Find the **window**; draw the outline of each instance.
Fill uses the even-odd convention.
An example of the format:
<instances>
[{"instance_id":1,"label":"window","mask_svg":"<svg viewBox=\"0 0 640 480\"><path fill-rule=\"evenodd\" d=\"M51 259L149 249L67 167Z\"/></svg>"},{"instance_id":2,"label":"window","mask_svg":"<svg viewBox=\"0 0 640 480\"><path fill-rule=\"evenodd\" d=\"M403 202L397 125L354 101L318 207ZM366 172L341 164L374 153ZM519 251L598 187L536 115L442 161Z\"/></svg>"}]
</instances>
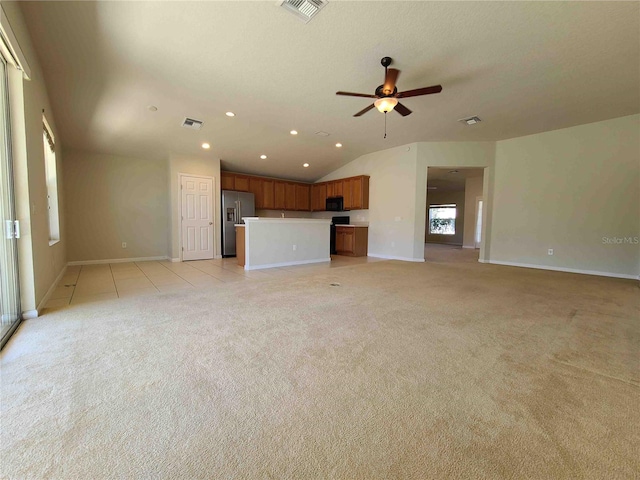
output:
<instances>
[{"instance_id":1,"label":"window","mask_svg":"<svg viewBox=\"0 0 640 480\"><path fill-rule=\"evenodd\" d=\"M429 234L448 235L455 235L456 204L447 204L445 205L429 205Z\"/></svg>"},{"instance_id":2,"label":"window","mask_svg":"<svg viewBox=\"0 0 640 480\"><path fill-rule=\"evenodd\" d=\"M49 246L57 243L60 239L59 215L58 204L57 169L55 151L55 140L48 123L43 114L43 132L44 154L47 195L48 207L49 233Z\"/></svg>"}]
</instances>

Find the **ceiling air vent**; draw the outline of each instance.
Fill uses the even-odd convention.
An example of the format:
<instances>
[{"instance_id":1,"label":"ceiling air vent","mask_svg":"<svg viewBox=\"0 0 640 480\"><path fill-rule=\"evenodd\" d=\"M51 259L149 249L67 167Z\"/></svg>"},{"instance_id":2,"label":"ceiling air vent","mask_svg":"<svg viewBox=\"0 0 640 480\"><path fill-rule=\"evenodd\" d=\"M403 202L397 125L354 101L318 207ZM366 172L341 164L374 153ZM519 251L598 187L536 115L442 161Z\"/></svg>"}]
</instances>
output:
<instances>
[{"instance_id":1,"label":"ceiling air vent","mask_svg":"<svg viewBox=\"0 0 640 480\"><path fill-rule=\"evenodd\" d=\"M307 23L328 3L327 0L283 0L281 6L296 16L304 22Z\"/></svg>"},{"instance_id":2,"label":"ceiling air vent","mask_svg":"<svg viewBox=\"0 0 640 480\"><path fill-rule=\"evenodd\" d=\"M183 121L182 126L186 128L197 130L201 129L203 125L203 121L201 121L193 119L186 117Z\"/></svg>"}]
</instances>

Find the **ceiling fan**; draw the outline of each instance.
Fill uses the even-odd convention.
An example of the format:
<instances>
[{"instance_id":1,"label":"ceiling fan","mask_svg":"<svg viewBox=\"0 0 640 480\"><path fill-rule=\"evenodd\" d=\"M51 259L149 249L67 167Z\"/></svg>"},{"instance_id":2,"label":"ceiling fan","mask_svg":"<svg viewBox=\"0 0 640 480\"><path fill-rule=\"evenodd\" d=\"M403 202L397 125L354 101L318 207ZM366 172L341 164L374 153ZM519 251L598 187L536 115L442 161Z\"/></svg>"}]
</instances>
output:
<instances>
[{"instance_id":1,"label":"ceiling fan","mask_svg":"<svg viewBox=\"0 0 640 480\"><path fill-rule=\"evenodd\" d=\"M362 115L375 107L381 112L386 113L394 109L403 116L409 115L413 112L397 100L397 99L438 93L442 91L442 86L438 85L400 92L397 91L396 82L400 73L399 69L389 68L393 60L389 57L383 57L380 62L385 68L385 77L384 84L377 87L374 95L339 91L335 93L338 95L372 98L377 99L372 104L355 114L354 117L358 117Z\"/></svg>"}]
</instances>

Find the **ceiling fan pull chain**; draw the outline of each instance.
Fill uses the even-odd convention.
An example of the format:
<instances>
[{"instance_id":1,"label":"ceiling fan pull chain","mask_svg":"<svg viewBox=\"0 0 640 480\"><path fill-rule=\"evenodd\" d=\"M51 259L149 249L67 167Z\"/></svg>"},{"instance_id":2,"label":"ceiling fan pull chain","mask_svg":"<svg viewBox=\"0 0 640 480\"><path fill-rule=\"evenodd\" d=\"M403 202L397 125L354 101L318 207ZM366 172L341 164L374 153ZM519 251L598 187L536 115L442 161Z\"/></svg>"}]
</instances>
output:
<instances>
[{"instance_id":1,"label":"ceiling fan pull chain","mask_svg":"<svg viewBox=\"0 0 640 480\"><path fill-rule=\"evenodd\" d=\"M384 125L384 138L385 140L387 136L387 132L386 121L387 113L385 110L384 115L384 120L385 118Z\"/></svg>"}]
</instances>

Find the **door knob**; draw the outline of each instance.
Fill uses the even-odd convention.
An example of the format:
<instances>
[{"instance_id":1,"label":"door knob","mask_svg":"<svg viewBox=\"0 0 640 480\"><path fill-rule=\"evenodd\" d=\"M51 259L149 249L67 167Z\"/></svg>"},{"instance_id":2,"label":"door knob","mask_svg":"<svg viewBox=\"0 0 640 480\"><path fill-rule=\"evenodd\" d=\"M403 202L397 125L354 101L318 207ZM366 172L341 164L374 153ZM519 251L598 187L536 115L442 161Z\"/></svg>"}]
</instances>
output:
<instances>
[{"instance_id":1,"label":"door knob","mask_svg":"<svg viewBox=\"0 0 640 480\"><path fill-rule=\"evenodd\" d=\"M213 225L213 222L209 222L209 225Z\"/></svg>"}]
</instances>

